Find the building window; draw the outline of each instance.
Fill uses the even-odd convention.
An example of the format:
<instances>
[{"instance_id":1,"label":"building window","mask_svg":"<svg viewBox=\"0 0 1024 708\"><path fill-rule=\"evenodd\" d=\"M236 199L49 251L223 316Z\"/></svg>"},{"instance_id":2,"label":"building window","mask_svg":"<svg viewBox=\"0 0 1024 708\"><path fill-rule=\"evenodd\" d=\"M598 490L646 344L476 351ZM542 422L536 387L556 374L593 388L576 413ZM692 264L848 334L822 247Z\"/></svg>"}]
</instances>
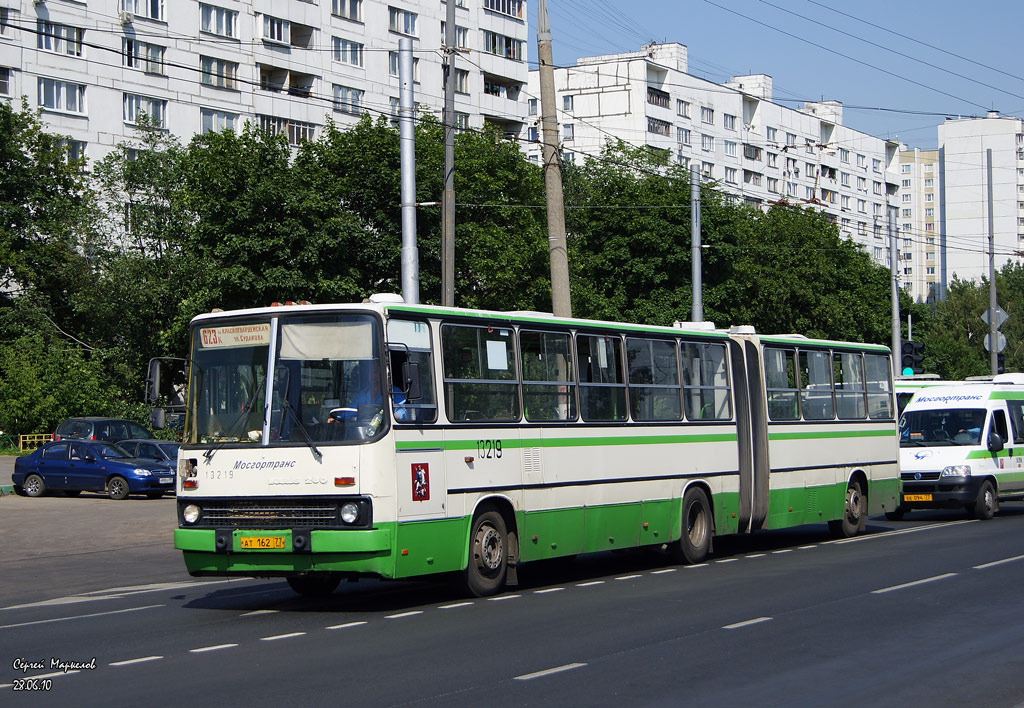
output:
<instances>
[{"instance_id":1,"label":"building window","mask_svg":"<svg viewBox=\"0 0 1024 708\"><path fill-rule=\"evenodd\" d=\"M260 128L269 135L277 135L282 134L287 135L289 145L296 146L304 142L312 141L315 137L316 126L314 124L259 114Z\"/></svg>"},{"instance_id":2,"label":"building window","mask_svg":"<svg viewBox=\"0 0 1024 708\"><path fill-rule=\"evenodd\" d=\"M857 209L859 213L866 213L866 200L857 200Z\"/></svg>"},{"instance_id":3,"label":"building window","mask_svg":"<svg viewBox=\"0 0 1024 708\"><path fill-rule=\"evenodd\" d=\"M282 44L290 44L290 22L286 20L267 15L263 15L263 30L262 39L268 42Z\"/></svg>"},{"instance_id":4,"label":"building window","mask_svg":"<svg viewBox=\"0 0 1024 708\"><path fill-rule=\"evenodd\" d=\"M934 229L935 225L934 223L926 223L925 226L925 231L928 232L934 232L935 228Z\"/></svg>"},{"instance_id":5,"label":"building window","mask_svg":"<svg viewBox=\"0 0 1024 708\"><path fill-rule=\"evenodd\" d=\"M840 172L840 182L842 186L849 187L850 185L850 174L845 172Z\"/></svg>"},{"instance_id":6,"label":"building window","mask_svg":"<svg viewBox=\"0 0 1024 708\"><path fill-rule=\"evenodd\" d=\"M484 9L519 19L523 19L523 0L484 0L483 5Z\"/></svg>"},{"instance_id":7,"label":"building window","mask_svg":"<svg viewBox=\"0 0 1024 708\"><path fill-rule=\"evenodd\" d=\"M165 74L164 61L165 48L160 46L125 38L122 41L122 60L124 66L141 70L147 73L161 75Z\"/></svg>"},{"instance_id":8,"label":"building window","mask_svg":"<svg viewBox=\"0 0 1024 708\"><path fill-rule=\"evenodd\" d=\"M932 188L934 185L934 178L926 178L924 181L924 186L927 188Z\"/></svg>"},{"instance_id":9,"label":"building window","mask_svg":"<svg viewBox=\"0 0 1024 708\"><path fill-rule=\"evenodd\" d=\"M910 208L903 208L901 216L904 218L911 218L912 214L912 209Z\"/></svg>"},{"instance_id":10,"label":"building window","mask_svg":"<svg viewBox=\"0 0 1024 708\"><path fill-rule=\"evenodd\" d=\"M354 21L362 21L362 0L332 0L332 14L342 18Z\"/></svg>"},{"instance_id":11,"label":"building window","mask_svg":"<svg viewBox=\"0 0 1024 708\"><path fill-rule=\"evenodd\" d=\"M810 200L815 200L815 191L814 187L805 186L805 199Z\"/></svg>"},{"instance_id":12,"label":"building window","mask_svg":"<svg viewBox=\"0 0 1024 708\"><path fill-rule=\"evenodd\" d=\"M867 191L867 182L866 178L862 177L857 177L857 189L860 191Z\"/></svg>"},{"instance_id":13,"label":"building window","mask_svg":"<svg viewBox=\"0 0 1024 708\"><path fill-rule=\"evenodd\" d=\"M38 20L37 25L37 48L50 52L75 56L82 56L82 42L84 31L80 28Z\"/></svg>"},{"instance_id":14,"label":"building window","mask_svg":"<svg viewBox=\"0 0 1024 708\"><path fill-rule=\"evenodd\" d=\"M677 152L676 159L678 164L682 165L685 169L689 169L690 162L690 158L684 154L683 150L679 149Z\"/></svg>"},{"instance_id":15,"label":"building window","mask_svg":"<svg viewBox=\"0 0 1024 708\"><path fill-rule=\"evenodd\" d=\"M701 107L701 122L708 124L714 124L714 110L709 107Z\"/></svg>"},{"instance_id":16,"label":"building window","mask_svg":"<svg viewBox=\"0 0 1024 708\"><path fill-rule=\"evenodd\" d=\"M0 96L11 96L11 69L7 67L0 67Z\"/></svg>"},{"instance_id":17,"label":"building window","mask_svg":"<svg viewBox=\"0 0 1024 708\"><path fill-rule=\"evenodd\" d=\"M773 127L766 126L766 138L768 142L772 143L776 142L777 138L777 129Z\"/></svg>"},{"instance_id":18,"label":"building window","mask_svg":"<svg viewBox=\"0 0 1024 708\"><path fill-rule=\"evenodd\" d=\"M533 142L538 142L538 128L535 126L528 127L527 136L528 141Z\"/></svg>"},{"instance_id":19,"label":"building window","mask_svg":"<svg viewBox=\"0 0 1024 708\"><path fill-rule=\"evenodd\" d=\"M881 172L881 159L872 159L872 167L874 172L879 173Z\"/></svg>"},{"instance_id":20,"label":"building window","mask_svg":"<svg viewBox=\"0 0 1024 708\"><path fill-rule=\"evenodd\" d=\"M164 5L163 0L123 0L123 10L131 13L136 16L160 21L164 20Z\"/></svg>"},{"instance_id":21,"label":"building window","mask_svg":"<svg viewBox=\"0 0 1024 708\"><path fill-rule=\"evenodd\" d=\"M924 196L924 200L927 204L934 201L934 194L925 194Z\"/></svg>"},{"instance_id":22,"label":"building window","mask_svg":"<svg viewBox=\"0 0 1024 708\"><path fill-rule=\"evenodd\" d=\"M701 136L701 146L703 151L709 152L714 151L714 138L715 137L703 134Z\"/></svg>"},{"instance_id":23,"label":"building window","mask_svg":"<svg viewBox=\"0 0 1024 708\"><path fill-rule=\"evenodd\" d=\"M814 178L816 175L816 168L814 163L805 162L805 171L804 176L807 178Z\"/></svg>"},{"instance_id":24,"label":"building window","mask_svg":"<svg viewBox=\"0 0 1024 708\"><path fill-rule=\"evenodd\" d=\"M736 168L725 167L724 171L725 175L725 180L727 183L734 184L737 182L737 172Z\"/></svg>"},{"instance_id":25,"label":"building window","mask_svg":"<svg viewBox=\"0 0 1024 708\"><path fill-rule=\"evenodd\" d=\"M934 207L930 207L925 209L925 217L934 217Z\"/></svg>"},{"instance_id":26,"label":"building window","mask_svg":"<svg viewBox=\"0 0 1024 708\"><path fill-rule=\"evenodd\" d=\"M468 48L468 28L456 25L454 35L454 47L462 49ZM443 47L446 40L446 22L442 20L441 23L441 41Z\"/></svg>"},{"instance_id":27,"label":"building window","mask_svg":"<svg viewBox=\"0 0 1024 708\"><path fill-rule=\"evenodd\" d=\"M856 159L857 157L857 167L861 168L866 169L866 156L862 154L857 154Z\"/></svg>"},{"instance_id":28,"label":"building window","mask_svg":"<svg viewBox=\"0 0 1024 708\"><path fill-rule=\"evenodd\" d=\"M779 194L779 181L777 178L767 177L767 190L771 193Z\"/></svg>"},{"instance_id":29,"label":"building window","mask_svg":"<svg viewBox=\"0 0 1024 708\"><path fill-rule=\"evenodd\" d=\"M417 36L417 23L418 15L412 12L393 7L389 7L389 31L412 36Z\"/></svg>"},{"instance_id":30,"label":"building window","mask_svg":"<svg viewBox=\"0 0 1024 708\"><path fill-rule=\"evenodd\" d=\"M701 173L703 178L713 179L714 169L713 163L705 162L701 162Z\"/></svg>"},{"instance_id":31,"label":"building window","mask_svg":"<svg viewBox=\"0 0 1024 708\"><path fill-rule=\"evenodd\" d=\"M737 154L737 143L733 141L725 140L723 142L725 155L735 157Z\"/></svg>"},{"instance_id":32,"label":"building window","mask_svg":"<svg viewBox=\"0 0 1024 708\"><path fill-rule=\"evenodd\" d=\"M676 109L677 115L682 116L680 117L690 118L690 102L681 99L677 99L676 104Z\"/></svg>"},{"instance_id":33,"label":"building window","mask_svg":"<svg viewBox=\"0 0 1024 708\"><path fill-rule=\"evenodd\" d=\"M201 83L204 85L233 90L237 89L237 77L238 63L210 57L200 57L201 65Z\"/></svg>"},{"instance_id":34,"label":"building window","mask_svg":"<svg viewBox=\"0 0 1024 708\"><path fill-rule=\"evenodd\" d=\"M745 143L743 146L743 155L745 159L756 161L761 161L761 148Z\"/></svg>"},{"instance_id":35,"label":"building window","mask_svg":"<svg viewBox=\"0 0 1024 708\"><path fill-rule=\"evenodd\" d=\"M400 78L400 57L398 52L389 51L389 72L390 76ZM420 83L419 61L419 57L413 57L413 79L414 83ZM360 45L360 54L362 51L362 45ZM361 64L362 58L360 55L360 63Z\"/></svg>"},{"instance_id":36,"label":"building window","mask_svg":"<svg viewBox=\"0 0 1024 708\"><path fill-rule=\"evenodd\" d=\"M564 95L562 103L563 103L562 110L565 112L573 112L573 95Z\"/></svg>"},{"instance_id":37,"label":"building window","mask_svg":"<svg viewBox=\"0 0 1024 708\"><path fill-rule=\"evenodd\" d=\"M648 104L668 109L670 105L670 97L668 93L662 90L649 86L647 88L647 100Z\"/></svg>"},{"instance_id":38,"label":"building window","mask_svg":"<svg viewBox=\"0 0 1024 708\"><path fill-rule=\"evenodd\" d=\"M216 109L201 108L201 133L214 132L221 132L225 130L235 131L238 120L238 114L215 110Z\"/></svg>"},{"instance_id":39,"label":"building window","mask_svg":"<svg viewBox=\"0 0 1024 708\"><path fill-rule=\"evenodd\" d=\"M237 38L237 12L226 9L205 4L200 4L201 22L201 31L230 38Z\"/></svg>"},{"instance_id":40,"label":"building window","mask_svg":"<svg viewBox=\"0 0 1024 708\"><path fill-rule=\"evenodd\" d=\"M363 44L339 37L333 37L333 57L334 61L360 67L363 67Z\"/></svg>"},{"instance_id":41,"label":"building window","mask_svg":"<svg viewBox=\"0 0 1024 708\"><path fill-rule=\"evenodd\" d=\"M570 141L574 139L574 125L571 123L563 124L563 140Z\"/></svg>"},{"instance_id":42,"label":"building window","mask_svg":"<svg viewBox=\"0 0 1024 708\"><path fill-rule=\"evenodd\" d=\"M686 145L690 145L690 130L685 128L677 127L676 132L677 138L677 142Z\"/></svg>"},{"instance_id":43,"label":"building window","mask_svg":"<svg viewBox=\"0 0 1024 708\"><path fill-rule=\"evenodd\" d=\"M647 119L647 128L648 132L667 137L670 135L672 125L666 121L661 120L648 116Z\"/></svg>"},{"instance_id":44,"label":"building window","mask_svg":"<svg viewBox=\"0 0 1024 708\"><path fill-rule=\"evenodd\" d=\"M528 115L532 116L537 115L538 111L538 99L532 98L528 100Z\"/></svg>"},{"instance_id":45,"label":"building window","mask_svg":"<svg viewBox=\"0 0 1024 708\"><path fill-rule=\"evenodd\" d=\"M460 133L469 129L469 114L462 112L455 112L454 121L454 125L456 133Z\"/></svg>"},{"instance_id":46,"label":"building window","mask_svg":"<svg viewBox=\"0 0 1024 708\"><path fill-rule=\"evenodd\" d=\"M910 188L911 186L911 180L909 179L903 179L901 183L901 187L904 188Z\"/></svg>"},{"instance_id":47,"label":"building window","mask_svg":"<svg viewBox=\"0 0 1024 708\"><path fill-rule=\"evenodd\" d=\"M10 8L6 7L0 7L0 37L12 37L12 31L10 23Z\"/></svg>"},{"instance_id":48,"label":"building window","mask_svg":"<svg viewBox=\"0 0 1024 708\"><path fill-rule=\"evenodd\" d=\"M141 115L147 115L152 125L156 127L165 127L166 100L157 99L139 95L124 93L123 98L123 120L127 123L137 123Z\"/></svg>"},{"instance_id":49,"label":"building window","mask_svg":"<svg viewBox=\"0 0 1024 708\"><path fill-rule=\"evenodd\" d=\"M759 173L747 170L743 170L744 183L754 186L759 187L762 185L762 175Z\"/></svg>"},{"instance_id":50,"label":"building window","mask_svg":"<svg viewBox=\"0 0 1024 708\"><path fill-rule=\"evenodd\" d=\"M87 143L83 141L66 139L62 139L58 141L66 151L66 161L83 160L86 158L86 153Z\"/></svg>"},{"instance_id":51,"label":"building window","mask_svg":"<svg viewBox=\"0 0 1024 708\"><path fill-rule=\"evenodd\" d=\"M789 146L795 146L797 137L795 134L788 132L786 134L786 144Z\"/></svg>"},{"instance_id":52,"label":"building window","mask_svg":"<svg viewBox=\"0 0 1024 708\"><path fill-rule=\"evenodd\" d=\"M882 183L875 181L873 184L873 193L879 196L883 194L882 187Z\"/></svg>"},{"instance_id":53,"label":"building window","mask_svg":"<svg viewBox=\"0 0 1024 708\"><path fill-rule=\"evenodd\" d=\"M857 231L859 236L866 236L867 232L867 226L865 222L858 222L858 226Z\"/></svg>"},{"instance_id":54,"label":"building window","mask_svg":"<svg viewBox=\"0 0 1024 708\"><path fill-rule=\"evenodd\" d=\"M467 94L469 93L469 70L455 69L454 76L454 90L456 93ZM414 75L415 73L416 66L414 62Z\"/></svg>"},{"instance_id":55,"label":"building window","mask_svg":"<svg viewBox=\"0 0 1024 708\"><path fill-rule=\"evenodd\" d=\"M842 210L848 211L850 207L850 197L846 195L842 195L840 199L840 205Z\"/></svg>"},{"instance_id":56,"label":"building window","mask_svg":"<svg viewBox=\"0 0 1024 708\"><path fill-rule=\"evenodd\" d=\"M334 109L340 112L353 115L358 115L362 113L362 105L364 93L362 90L339 85L333 85L334 101Z\"/></svg>"},{"instance_id":57,"label":"building window","mask_svg":"<svg viewBox=\"0 0 1024 708\"><path fill-rule=\"evenodd\" d=\"M777 159L778 155L776 153L768 152L766 155L766 162L768 167L774 168L778 167L777 163Z\"/></svg>"},{"instance_id":58,"label":"building window","mask_svg":"<svg viewBox=\"0 0 1024 708\"><path fill-rule=\"evenodd\" d=\"M902 164L901 167L901 173L907 174L911 172L911 165L909 164Z\"/></svg>"},{"instance_id":59,"label":"building window","mask_svg":"<svg viewBox=\"0 0 1024 708\"><path fill-rule=\"evenodd\" d=\"M38 78L38 105L43 108L51 110L80 114L85 114L85 86L83 85L43 78Z\"/></svg>"},{"instance_id":60,"label":"building window","mask_svg":"<svg viewBox=\"0 0 1024 708\"><path fill-rule=\"evenodd\" d=\"M524 41L505 36L488 30L483 30L483 51L517 61L522 61L524 57Z\"/></svg>"}]
</instances>

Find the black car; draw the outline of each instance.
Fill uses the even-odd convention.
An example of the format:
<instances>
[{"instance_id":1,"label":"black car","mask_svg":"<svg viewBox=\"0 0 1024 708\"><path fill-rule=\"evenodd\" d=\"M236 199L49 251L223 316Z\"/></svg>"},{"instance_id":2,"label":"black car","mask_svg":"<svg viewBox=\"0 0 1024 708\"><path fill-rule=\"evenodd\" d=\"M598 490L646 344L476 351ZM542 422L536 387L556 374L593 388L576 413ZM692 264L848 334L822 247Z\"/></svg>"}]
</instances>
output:
<instances>
[{"instance_id":1,"label":"black car","mask_svg":"<svg viewBox=\"0 0 1024 708\"><path fill-rule=\"evenodd\" d=\"M128 439L119 441L117 445L133 457L148 460L152 460L175 467L180 443L170 441L151 439Z\"/></svg>"},{"instance_id":2,"label":"black car","mask_svg":"<svg viewBox=\"0 0 1024 708\"><path fill-rule=\"evenodd\" d=\"M139 424L131 421L121 419L102 417L77 417L64 420L58 426L53 437L54 441L69 439L78 439L82 440L116 442L127 439L153 439L153 435L146 428Z\"/></svg>"},{"instance_id":3,"label":"black car","mask_svg":"<svg viewBox=\"0 0 1024 708\"><path fill-rule=\"evenodd\" d=\"M174 490L174 471L169 464L131 457L115 443L65 440L48 442L28 455L16 458L12 481L18 493L37 498L49 490L58 489L73 497L82 491L106 492L112 499L124 499L131 493L141 493L154 500Z\"/></svg>"}]
</instances>

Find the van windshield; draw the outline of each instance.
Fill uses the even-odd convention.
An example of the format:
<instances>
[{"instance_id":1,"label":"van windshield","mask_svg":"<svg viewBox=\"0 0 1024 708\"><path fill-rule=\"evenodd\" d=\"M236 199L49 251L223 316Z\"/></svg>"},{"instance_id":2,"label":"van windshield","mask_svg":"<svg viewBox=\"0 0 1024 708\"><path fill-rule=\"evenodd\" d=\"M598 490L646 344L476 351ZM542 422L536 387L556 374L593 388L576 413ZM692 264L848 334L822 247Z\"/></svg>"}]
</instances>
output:
<instances>
[{"instance_id":1,"label":"van windshield","mask_svg":"<svg viewBox=\"0 0 1024 708\"><path fill-rule=\"evenodd\" d=\"M943 409L904 411L900 421L900 447L958 446L963 445L977 446L981 444L982 431L985 421L986 409Z\"/></svg>"}]
</instances>

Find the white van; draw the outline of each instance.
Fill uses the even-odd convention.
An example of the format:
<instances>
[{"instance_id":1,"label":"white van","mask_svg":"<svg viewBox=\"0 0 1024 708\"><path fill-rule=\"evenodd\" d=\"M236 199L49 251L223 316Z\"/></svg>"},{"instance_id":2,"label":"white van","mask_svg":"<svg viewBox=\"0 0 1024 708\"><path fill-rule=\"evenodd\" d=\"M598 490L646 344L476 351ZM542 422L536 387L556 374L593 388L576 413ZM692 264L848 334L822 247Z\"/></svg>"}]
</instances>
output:
<instances>
[{"instance_id":1,"label":"white van","mask_svg":"<svg viewBox=\"0 0 1024 708\"><path fill-rule=\"evenodd\" d=\"M997 510L1000 500L1024 499L1024 374L1003 374L985 382L970 382L931 387L918 391L903 410L899 424L902 503L887 517L898 520L908 510L916 508L965 508L971 516L989 520Z\"/></svg>"}]
</instances>

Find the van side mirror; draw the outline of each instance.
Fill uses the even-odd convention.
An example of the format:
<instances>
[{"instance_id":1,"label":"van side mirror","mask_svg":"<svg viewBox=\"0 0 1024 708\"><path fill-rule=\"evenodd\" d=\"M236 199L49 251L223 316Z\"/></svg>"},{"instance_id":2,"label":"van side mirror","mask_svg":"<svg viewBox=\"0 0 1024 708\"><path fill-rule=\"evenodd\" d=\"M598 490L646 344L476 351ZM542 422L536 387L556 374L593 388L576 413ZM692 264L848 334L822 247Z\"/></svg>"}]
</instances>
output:
<instances>
[{"instance_id":1,"label":"van side mirror","mask_svg":"<svg viewBox=\"0 0 1024 708\"><path fill-rule=\"evenodd\" d=\"M422 394L418 362L411 362L407 360L403 363L402 368L403 383L402 389L407 401L414 401L422 398Z\"/></svg>"},{"instance_id":2,"label":"van side mirror","mask_svg":"<svg viewBox=\"0 0 1024 708\"><path fill-rule=\"evenodd\" d=\"M989 433L987 444L987 448L990 452L995 453L999 452L1004 449L1005 443L1000 434L994 431Z\"/></svg>"}]
</instances>

